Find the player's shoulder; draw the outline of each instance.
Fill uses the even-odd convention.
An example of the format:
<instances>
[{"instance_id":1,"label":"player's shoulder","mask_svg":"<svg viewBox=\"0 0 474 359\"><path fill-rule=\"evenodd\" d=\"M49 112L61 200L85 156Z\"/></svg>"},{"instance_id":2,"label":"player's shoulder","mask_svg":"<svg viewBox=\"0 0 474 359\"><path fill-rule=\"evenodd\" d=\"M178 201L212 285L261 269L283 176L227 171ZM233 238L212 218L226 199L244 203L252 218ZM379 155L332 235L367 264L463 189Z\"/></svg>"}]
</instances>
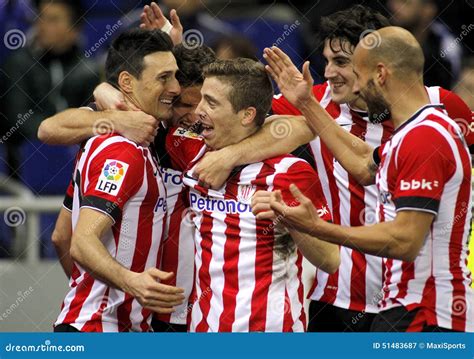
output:
<instances>
[{"instance_id":1,"label":"player's shoulder","mask_svg":"<svg viewBox=\"0 0 474 359\"><path fill-rule=\"evenodd\" d=\"M105 155L109 157L113 156L118 159L124 159L137 160L144 159L145 148L116 133L105 135L98 135L91 138L84 143L83 151L88 152L93 159L98 156L101 157Z\"/></svg>"},{"instance_id":2,"label":"player's shoulder","mask_svg":"<svg viewBox=\"0 0 474 359\"><path fill-rule=\"evenodd\" d=\"M312 173L315 171L310 164L305 160L299 157L297 157L291 154L287 154L283 155L277 156L262 161L264 167L272 168L275 173L288 173L305 172L307 171Z\"/></svg>"}]
</instances>

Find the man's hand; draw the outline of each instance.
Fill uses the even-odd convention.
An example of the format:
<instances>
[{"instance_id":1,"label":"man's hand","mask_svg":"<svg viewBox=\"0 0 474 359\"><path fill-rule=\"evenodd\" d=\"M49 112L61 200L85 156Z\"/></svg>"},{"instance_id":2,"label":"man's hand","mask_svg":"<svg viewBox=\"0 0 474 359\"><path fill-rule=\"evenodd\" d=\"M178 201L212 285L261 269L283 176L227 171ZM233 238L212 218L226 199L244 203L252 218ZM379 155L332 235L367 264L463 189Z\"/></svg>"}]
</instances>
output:
<instances>
[{"instance_id":1,"label":"man's hand","mask_svg":"<svg viewBox=\"0 0 474 359\"><path fill-rule=\"evenodd\" d=\"M112 126L114 127L114 131L120 134L126 138L144 147L148 147L153 142L158 130L159 122L156 118L141 111L122 111L120 112L116 112L113 118Z\"/></svg>"},{"instance_id":2,"label":"man's hand","mask_svg":"<svg viewBox=\"0 0 474 359\"><path fill-rule=\"evenodd\" d=\"M195 169L194 173L200 184L207 188L217 189L222 187L222 186L228 178L231 172L235 166L232 160L233 156L231 153L228 153L228 149L224 148L222 150L207 152L204 157L200 160Z\"/></svg>"},{"instance_id":3,"label":"man's hand","mask_svg":"<svg viewBox=\"0 0 474 359\"><path fill-rule=\"evenodd\" d=\"M303 65L302 73L298 70L287 55L277 47L273 46L272 48L265 48L263 56L268 63L265 67L268 72L276 82L281 92L290 103L296 107L301 109L313 97L312 88L314 82L309 70L309 61L306 61Z\"/></svg>"},{"instance_id":4,"label":"man's hand","mask_svg":"<svg viewBox=\"0 0 474 359\"><path fill-rule=\"evenodd\" d=\"M150 6L145 5L142 13L140 17L141 21L140 28L150 30L162 29L165 32L169 34L172 40L174 45L178 45L182 42L183 34L183 27L177 14L176 10L172 9L170 12L171 25L163 14L159 6L155 2L151 2ZM169 30L169 25L171 27Z\"/></svg>"},{"instance_id":5,"label":"man's hand","mask_svg":"<svg viewBox=\"0 0 474 359\"><path fill-rule=\"evenodd\" d=\"M309 234L314 235L318 224L321 220L316 209L310 200L300 191L296 185L292 184L290 186L290 190L295 199L300 203L300 205L293 207L286 205L281 196L281 191L276 191L272 192L269 199L264 197L257 197L255 203L252 200L252 208L258 219L278 219L278 223L283 223L287 228L292 229ZM260 212L269 206L271 211Z\"/></svg>"},{"instance_id":6,"label":"man's hand","mask_svg":"<svg viewBox=\"0 0 474 359\"><path fill-rule=\"evenodd\" d=\"M97 109L101 111L106 110L119 110L123 111L132 110L140 110L131 103L126 101L125 95L111 85L105 82L101 82L95 89L93 93Z\"/></svg>"},{"instance_id":7,"label":"man's hand","mask_svg":"<svg viewBox=\"0 0 474 359\"><path fill-rule=\"evenodd\" d=\"M143 307L158 313L170 313L174 312L174 307L183 303L184 299L184 289L159 283L160 280L167 280L173 277L174 273L164 272L154 268L150 268L141 273L132 272L126 282L126 286L123 290L132 295Z\"/></svg>"},{"instance_id":8,"label":"man's hand","mask_svg":"<svg viewBox=\"0 0 474 359\"><path fill-rule=\"evenodd\" d=\"M259 219L266 219L274 221L276 220L276 216L275 212L271 209L270 204L272 192L261 190L255 193L252 197L251 202L251 206L253 214Z\"/></svg>"}]
</instances>

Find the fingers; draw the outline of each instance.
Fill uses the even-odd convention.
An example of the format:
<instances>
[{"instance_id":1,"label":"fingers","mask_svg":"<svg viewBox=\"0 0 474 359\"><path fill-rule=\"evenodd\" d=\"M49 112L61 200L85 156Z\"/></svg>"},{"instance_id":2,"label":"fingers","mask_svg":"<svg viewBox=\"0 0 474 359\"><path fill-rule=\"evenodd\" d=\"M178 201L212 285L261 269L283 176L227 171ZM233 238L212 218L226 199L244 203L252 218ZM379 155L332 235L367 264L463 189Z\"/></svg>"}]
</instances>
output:
<instances>
[{"instance_id":1,"label":"fingers","mask_svg":"<svg viewBox=\"0 0 474 359\"><path fill-rule=\"evenodd\" d=\"M282 50L275 46L272 46L271 50L272 50L275 57L275 58L279 58L277 59L286 66L294 66L293 62L291 60L287 54L282 51Z\"/></svg>"},{"instance_id":2,"label":"fingers","mask_svg":"<svg viewBox=\"0 0 474 359\"><path fill-rule=\"evenodd\" d=\"M166 272L159 270L156 268L149 268L147 271L147 273L151 275L153 278L163 280L168 280L172 278L173 278L174 274L173 272Z\"/></svg>"},{"instance_id":3,"label":"fingers","mask_svg":"<svg viewBox=\"0 0 474 359\"><path fill-rule=\"evenodd\" d=\"M269 65L276 74L280 74L283 70L282 64L280 60L271 49L265 47L263 56Z\"/></svg>"},{"instance_id":4,"label":"fingers","mask_svg":"<svg viewBox=\"0 0 474 359\"><path fill-rule=\"evenodd\" d=\"M310 63L311 62L307 61L303 64L302 73L303 71L303 76L304 80L310 83L314 83L314 81L311 74L310 67Z\"/></svg>"},{"instance_id":5,"label":"fingers","mask_svg":"<svg viewBox=\"0 0 474 359\"><path fill-rule=\"evenodd\" d=\"M291 184L290 186L290 190L292 194L297 201L302 204L306 203L309 201L310 201L299 189L295 184Z\"/></svg>"},{"instance_id":6,"label":"fingers","mask_svg":"<svg viewBox=\"0 0 474 359\"><path fill-rule=\"evenodd\" d=\"M183 28L182 23L181 25L180 19L178 15L176 10L174 9L173 8L170 12L170 19L173 26L174 27L180 30L184 29Z\"/></svg>"},{"instance_id":7,"label":"fingers","mask_svg":"<svg viewBox=\"0 0 474 359\"><path fill-rule=\"evenodd\" d=\"M160 8L156 2L152 2L150 5L150 8L154 17L157 19L164 18L164 16Z\"/></svg>"},{"instance_id":8,"label":"fingers","mask_svg":"<svg viewBox=\"0 0 474 359\"><path fill-rule=\"evenodd\" d=\"M140 16L140 22L141 20L140 28L145 29L151 29L151 22L146 13L144 11ZM145 7L147 7L146 5Z\"/></svg>"},{"instance_id":9,"label":"fingers","mask_svg":"<svg viewBox=\"0 0 474 359\"><path fill-rule=\"evenodd\" d=\"M258 220L271 220L271 221L275 220L277 216L275 212L271 210L267 211L261 212L255 215Z\"/></svg>"},{"instance_id":10,"label":"fingers","mask_svg":"<svg viewBox=\"0 0 474 359\"><path fill-rule=\"evenodd\" d=\"M279 81L278 76L269 65L265 65L265 68L266 70L277 84L280 88L280 85Z\"/></svg>"}]
</instances>

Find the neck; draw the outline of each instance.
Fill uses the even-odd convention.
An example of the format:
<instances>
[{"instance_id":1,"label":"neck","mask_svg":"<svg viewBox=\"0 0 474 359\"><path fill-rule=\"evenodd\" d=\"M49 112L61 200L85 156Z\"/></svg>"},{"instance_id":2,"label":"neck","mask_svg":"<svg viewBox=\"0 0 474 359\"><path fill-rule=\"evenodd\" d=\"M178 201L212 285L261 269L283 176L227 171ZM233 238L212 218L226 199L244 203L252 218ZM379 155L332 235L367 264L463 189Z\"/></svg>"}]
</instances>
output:
<instances>
[{"instance_id":1,"label":"neck","mask_svg":"<svg viewBox=\"0 0 474 359\"><path fill-rule=\"evenodd\" d=\"M367 111L367 104L359 97L357 97L357 99L349 103L348 102L349 107L353 109L353 110L366 111Z\"/></svg>"},{"instance_id":2,"label":"neck","mask_svg":"<svg viewBox=\"0 0 474 359\"><path fill-rule=\"evenodd\" d=\"M405 122L420 108L430 103L428 95L422 81L418 80L413 81L407 80L394 85L392 90L389 92L394 94L392 98L387 95L387 99L391 106L391 119L396 129Z\"/></svg>"}]
</instances>

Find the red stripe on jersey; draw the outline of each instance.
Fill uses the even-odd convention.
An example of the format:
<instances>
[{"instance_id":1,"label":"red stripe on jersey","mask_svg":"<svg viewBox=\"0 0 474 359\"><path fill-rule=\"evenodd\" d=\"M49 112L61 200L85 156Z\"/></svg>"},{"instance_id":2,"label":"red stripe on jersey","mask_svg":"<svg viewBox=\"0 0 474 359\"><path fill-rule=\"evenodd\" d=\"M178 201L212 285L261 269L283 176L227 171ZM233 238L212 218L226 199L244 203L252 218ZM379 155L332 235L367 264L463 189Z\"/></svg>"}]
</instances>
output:
<instances>
[{"instance_id":1,"label":"red stripe on jersey","mask_svg":"<svg viewBox=\"0 0 474 359\"><path fill-rule=\"evenodd\" d=\"M285 289L285 295L283 304L284 308L283 309L284 313L283 328L283 332L292 332L293 321L291 307L291 301L288 295L287 289Z\"/></svg>"},{"instance_id":2,"label":"red stripe on jersey","mask_svg":"<svg viewBox=\"0 0 474 359\"><path fill-rule=\"evenodd\" d=\"M411 280L414 279L415 275L415 267L414 262L402 262L402 272L401 279L397 286L398 288L398 293L395 298L398 299L402 299L406 297L408 289L408 285Z\"/></svg>"},{"instance_id":3,"label":"red stripe on jersey","mask_svg":"<svg viewBox=\"0 0 474 359\"><path fill-rule=\"evenodd\" d=\"M207 332L209 328L207 318L210 308L210 302L212 298L212 292L210 289L211 279L209 271L212 254L211 247L212 249L212 222L213 220L210 214L206 216L206 211L204 211L203 219L201 224L201 228L200 232L202 237L201 250L202 248L202 263L198 275L200 282L200 287L201 293L207 293L205 297L197 298L197 303L200 307L203 316L201 321L195 328L196 332Z\"/></svg>"},{"instance_id":4,"label":"red stripe on jersey","mask_svg":"<svg viewBox=\"0 0 474 359\"><path fill-rule=\"evenodd\" d=\"M223 311L219 319L219 332L232 332L232 324L235 320L236 297L235 293L237 293L239 289L238 266L239 261L240 229L239 225L240 217L238 213L234 214L227 214L224 220L226 227L225 234L226 238L224 248L224 263L223 267L224 281L224 289L222 293L223 297ZM226 192L237 193L238 189L238 183L228 181L226 187ZM232 227L236 229L236 231L232 231Z\"/></svg>"},{"instance_id":5,"label":"red stripe on jersey","mask_svg":"<svg viewBox=\"0 0 474 359\"><path fill-rule=\"evenodd\" d=\"M268 255L269 247L268 242L264 241L260 231L257 231L256 257L255 264L255 288L252 295L251 308L251 313L249 321L249 331L265 331L266 323L266 317L268 301L268 294L270 285L272 281L273 262L272 257ZM273 236L273 229L267 231ZM266 288L265 290L261 290L260 288Z\"/></svg>"},{"instance_id":6,"label":"red stripe on jersey","mask_svg":"<svg viewBox=\"0 0 474 359\"><path fill-rule=\"evenodd\" d=\"M301 283L302 282L303 266L303 257L301 253L299 251L298 256L297 264L298 268L298 272L297 275ZM299 318L302 323L303 323L303 327L306 328L307 327L306 322L306 314L303 306L301 310ZM302 284L299 288L298 293L298 297L301 303L304 303L304 287Z\"/></svg>"},{"instance_id":7,"label":"red stripe on jersey","mask_svg":"<svg viewBox=\"0 0 474 359\"><path fill-rule=\"evenodd\" d=\"M77 285L76 290L76 294L69 307L69 309L63 321L63 323L67 324L74 323L78 316L82 308L83 303L89 295L92 289L95 280L92 276L85 272L83 281Z\"/></svg>"},{"instance_id":8,"label":"red stripe on jersey","mask_svg":"<svg viewBox=\"0 0 474 359\"><path fill-rule=\"evenodd\" d=\"M95 314L94 312L94 314L89 321L85 323L81 330L85 332L103 332L102 323L102 314L107 304L108 297L110 287L109 289L108 287L103 296L100 307L99 308Z\"/></svg>"}]
</instances>

